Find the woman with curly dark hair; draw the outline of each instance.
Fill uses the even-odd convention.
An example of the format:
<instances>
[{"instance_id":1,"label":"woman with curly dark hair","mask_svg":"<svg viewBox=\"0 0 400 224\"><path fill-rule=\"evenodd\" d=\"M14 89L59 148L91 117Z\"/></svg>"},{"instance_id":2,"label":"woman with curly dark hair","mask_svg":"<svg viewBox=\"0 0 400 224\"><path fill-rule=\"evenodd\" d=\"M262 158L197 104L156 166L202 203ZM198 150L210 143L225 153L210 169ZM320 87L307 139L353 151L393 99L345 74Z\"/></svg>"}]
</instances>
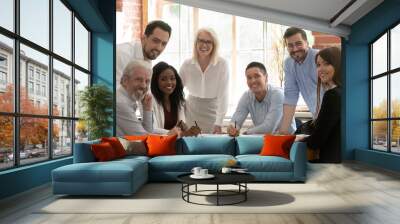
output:
<instances>
[{"instance_id":1,"label":"woman with curly dark hair","mask_svg":"<svg viewBox=\"0 0 400 224\"><path fill-rule=\"evenodd\" d=\"M179 121L185 121L185 113L184 108L185 102L182 81L174 67L164 62L158 62L153 68L153 72L151 82L151 92L154 97L153 104L153 132L160 134L169 134L174 133L179 134L180 130L176 126Z\"/></svg>"}]
</instances>

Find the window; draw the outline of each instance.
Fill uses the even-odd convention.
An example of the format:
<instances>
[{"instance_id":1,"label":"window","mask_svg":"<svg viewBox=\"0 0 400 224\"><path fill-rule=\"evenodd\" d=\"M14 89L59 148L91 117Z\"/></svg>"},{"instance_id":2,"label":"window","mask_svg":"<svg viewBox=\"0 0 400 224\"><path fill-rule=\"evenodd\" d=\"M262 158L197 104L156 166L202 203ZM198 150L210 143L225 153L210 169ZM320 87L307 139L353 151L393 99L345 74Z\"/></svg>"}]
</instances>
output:
<instances>
[{"instance_id":1,"label":"window","mask_svg":"<svg viewBox=\"0 0 400 224\"><path fill-rule=\"evenodd\" d=\"M32 81L29 81L28 84L28 92L29 94L33 94L34 92L34 85Z\"/></svg>"},{"instance_id":2,"label":"window","mask_svg":"<svg viewBox=\"0 0 400 224\"><path fill-rule=\"evenodd\" d=\"M371 74L370 78L371 92L371 149L395 153L400 153L400 93L397 88L400 84L400 24L387 31L370 45L371 59Z\"/></svg>"},{"instance_id":3,"label":"window","mask_svg":"<svg viewBox=\"0 0 400 224\"><path fill-rule=\"evenodd\" d=\"M75 141L76 130L80 131L79 135L82 140L87 139L85 127L77 130L76 125L80 114L74 114L73 105L79 100L78 91L73 88L65 88L65 86L74 86L73 83L82 83L78 85L90 85L90 32L86 26L63 0L18 0L0 0L0 26L5 29L0 29L0 166L0 170L8 169L61 157L72 155L72 148ZM18 55L19 61L14 61L14 52ZM18 74L12 73L16 65ZM15 8L14 2L19 2L19 7ZM14 21L19 21L16 26L14 31ZM1 88L2 83L6 83L6 88ZM60 80L65 83L60 87ZM56 104L62 100L62 105ZM14 14L15 9L20 11ZM14 99L15 95L20 97ZM19 49L18 53L14 49ZM72 55L77 55L73 59ZM17 83L18 88L14 88ZM19 94L14 93L19 90Z\"/></svg>"},{"instance_id":4,"label":"window","mask_svg":"<svg viewBox=\"0 0 400 224\"><path fill-rule=\"evenodd\" d=\"M7 81L7 74L5 72L1 71L0 72L0 84L5 85L6 85Z\"/></svg>"},{"instance_id":5,"label":"window","mask_svg":"<svg viewBox=\"0 0 400 224\"><path fill-rule=\"evenodd\" d=\"M28 70L29 79L32 80L34 79L34 74L33 70L34 70L32 66L29 66L29 72Z\"/></svg>"},{"instance_id":6,"label":"window","mask_svg":"<svg viewBox=\"0 0 400 224\"><path fill-rule=\"evenodd\" d=\"M0 91L5 91L5 90L7 83L7 62L7 56L3 54L0 54Z\"/></svg>"}]
</instances>

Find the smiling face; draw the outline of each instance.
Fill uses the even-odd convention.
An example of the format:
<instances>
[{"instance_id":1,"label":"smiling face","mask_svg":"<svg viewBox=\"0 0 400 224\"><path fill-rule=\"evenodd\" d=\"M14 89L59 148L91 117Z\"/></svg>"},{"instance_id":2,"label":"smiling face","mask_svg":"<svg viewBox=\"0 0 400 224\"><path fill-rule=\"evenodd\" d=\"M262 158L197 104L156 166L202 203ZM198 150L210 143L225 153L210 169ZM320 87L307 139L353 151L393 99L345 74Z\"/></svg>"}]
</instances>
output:
<instances>
[{"instance_id":1,"label":"smiling face","mask_svg":"<svg viewBox=\"0 0 400 224\"><path fill-rule=\"evenodd\" d=\"M210 56L214 47L214 42L212 36L207 32L200 32L198 35L196 42L196 49L199 57L201 57Z\"/></svg>"},{"instance_id":2,"label":"smiling face","mask_svg":"<svg viewBox=\"0 0 400 224\"><path fill-rule=\"evenodd\" d=\"M333 80L334 74L335 76L335 71L334 67L323 59L323 58L318 55L317 58L316 62L317 68L317 72L318 76L321 80L322 84L328 86L332 86L335 84Z\"/></svg>"},{"instance_id":3,"label":"smiling face","mask_svg":"<svg viewBox=\"0 0 400 224\"><path fill-rule=\"evenodd\" d=\"M153 33L148 36L144 35L142 39L143 54L145 58L146 59L153 60L155 59L162 53L166 46L169 40L169 33L157 27L153 31Z\"/></svg>"},{"instance_id":4,"label":"smiling face","mask_svg":"<svg viewBox=\"0 0 400 224\"><path fill-rule=\"evenodd\" d=\"M168 68L162 72L161 73L158 79L158 86L161 92L165 95L171 95L174 91L176 87L176 78L174 73L172 69Z\"/></svg>"},{"instance_id":5,"label":"smiling face","mask_svg":"<svg viewBox=\"0 0 400 224\"><path fill-rule=\"evenodd\" d=\"M286 43L288 51L290 55L296 62L303 62L307 54L308 48L308 43L307 41L303 39L302 35L299 33L297 33L287 38L286 39Z\"/></svg>"},{"instance_id":6,"label":"smiling face","mask_svg":"<svg viewBox=\"0 0 400 224\"><path fill-rule=\"evenodd\" d=\"M245 73L246 73L247 84L249 88L254 94L261 93L266 90L267 80L267 76L262 73L259 67L252 67L248 69L247 69Z\"/></svg>"},{"instance_id":7,"label":"smiling face","mask_svg":"<svg viewBox=\"0 0 400 224\"><path fill-rule=\"evenodd\" d=\"M122 81L122 85L130 96L134 99L138 100L142 100L145 94L148 91L150 82L150 78L151 74L145 69L141 67L136 67L138 68L133 69L131 74L128 76L124 76Z\"/></svg>"}]
</instances>

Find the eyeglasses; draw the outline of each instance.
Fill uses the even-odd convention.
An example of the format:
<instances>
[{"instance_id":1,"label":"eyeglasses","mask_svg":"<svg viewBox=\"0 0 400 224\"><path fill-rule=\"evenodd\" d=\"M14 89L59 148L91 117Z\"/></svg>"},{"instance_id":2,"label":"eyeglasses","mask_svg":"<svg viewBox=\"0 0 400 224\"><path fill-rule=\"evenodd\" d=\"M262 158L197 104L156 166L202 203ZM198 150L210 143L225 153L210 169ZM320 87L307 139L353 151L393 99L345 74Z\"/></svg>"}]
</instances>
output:
<instances>
[{"instance_id":1,"label":"eyeglasses","mask_svg":"<svg viewBox=\"0 0 400 224\"><path fill-rule=\"evenodd\" d=\"M198 39L197 38L197 43L200 44L212 45L213 43L214 42L210 40Z\"/></svg>"}]
</instances>

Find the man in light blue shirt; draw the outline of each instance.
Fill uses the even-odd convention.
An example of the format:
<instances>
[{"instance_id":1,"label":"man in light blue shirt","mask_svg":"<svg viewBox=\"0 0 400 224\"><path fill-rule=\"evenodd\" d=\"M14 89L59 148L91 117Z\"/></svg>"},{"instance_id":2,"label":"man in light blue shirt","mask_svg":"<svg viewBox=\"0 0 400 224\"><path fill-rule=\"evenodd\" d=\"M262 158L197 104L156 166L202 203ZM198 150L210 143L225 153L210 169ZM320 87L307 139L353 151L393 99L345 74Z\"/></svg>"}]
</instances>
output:
<instances>
[{"instance_id":1,"label":"man in light blue shirt","mask_svg":"<svg viewBox=\"0 0 400 224\"><path fill-rule=\"evenodd\" d=\"M316 96L318 79L316 70L315 57L318 51L314 49L310 49L308 43L306 34L304 30L294 27L290 27L285 31L284 38L290 57L285 59L284 65L285 79L284 93L283 118L280 126L278 132L282 134L290 134L289 127L293 119L300 92L314 118L315 118L317 114L316 107L317 109L317 98Z\"/></svg>"},{"instance_id":2,"label":"man in light blue shirt","mask_svg":"<svg viewBox=\"0 0 400 224\"><path fill-rule=\"evenodd\" d=\"M263 134L275 132L279 125L282 117L283 103L284 98L282 89L268 84L268 75L264 65L258 62L251 62L246 69L246 77L249 90L242 95L235 112L232 117L231 122L227 129L229 135L234 136L238 136L239 131L248 115L250 113L254 125L242 134ZM294 119L293 121L293 129L294 127Z\"/></svg>"}]
</instances>

